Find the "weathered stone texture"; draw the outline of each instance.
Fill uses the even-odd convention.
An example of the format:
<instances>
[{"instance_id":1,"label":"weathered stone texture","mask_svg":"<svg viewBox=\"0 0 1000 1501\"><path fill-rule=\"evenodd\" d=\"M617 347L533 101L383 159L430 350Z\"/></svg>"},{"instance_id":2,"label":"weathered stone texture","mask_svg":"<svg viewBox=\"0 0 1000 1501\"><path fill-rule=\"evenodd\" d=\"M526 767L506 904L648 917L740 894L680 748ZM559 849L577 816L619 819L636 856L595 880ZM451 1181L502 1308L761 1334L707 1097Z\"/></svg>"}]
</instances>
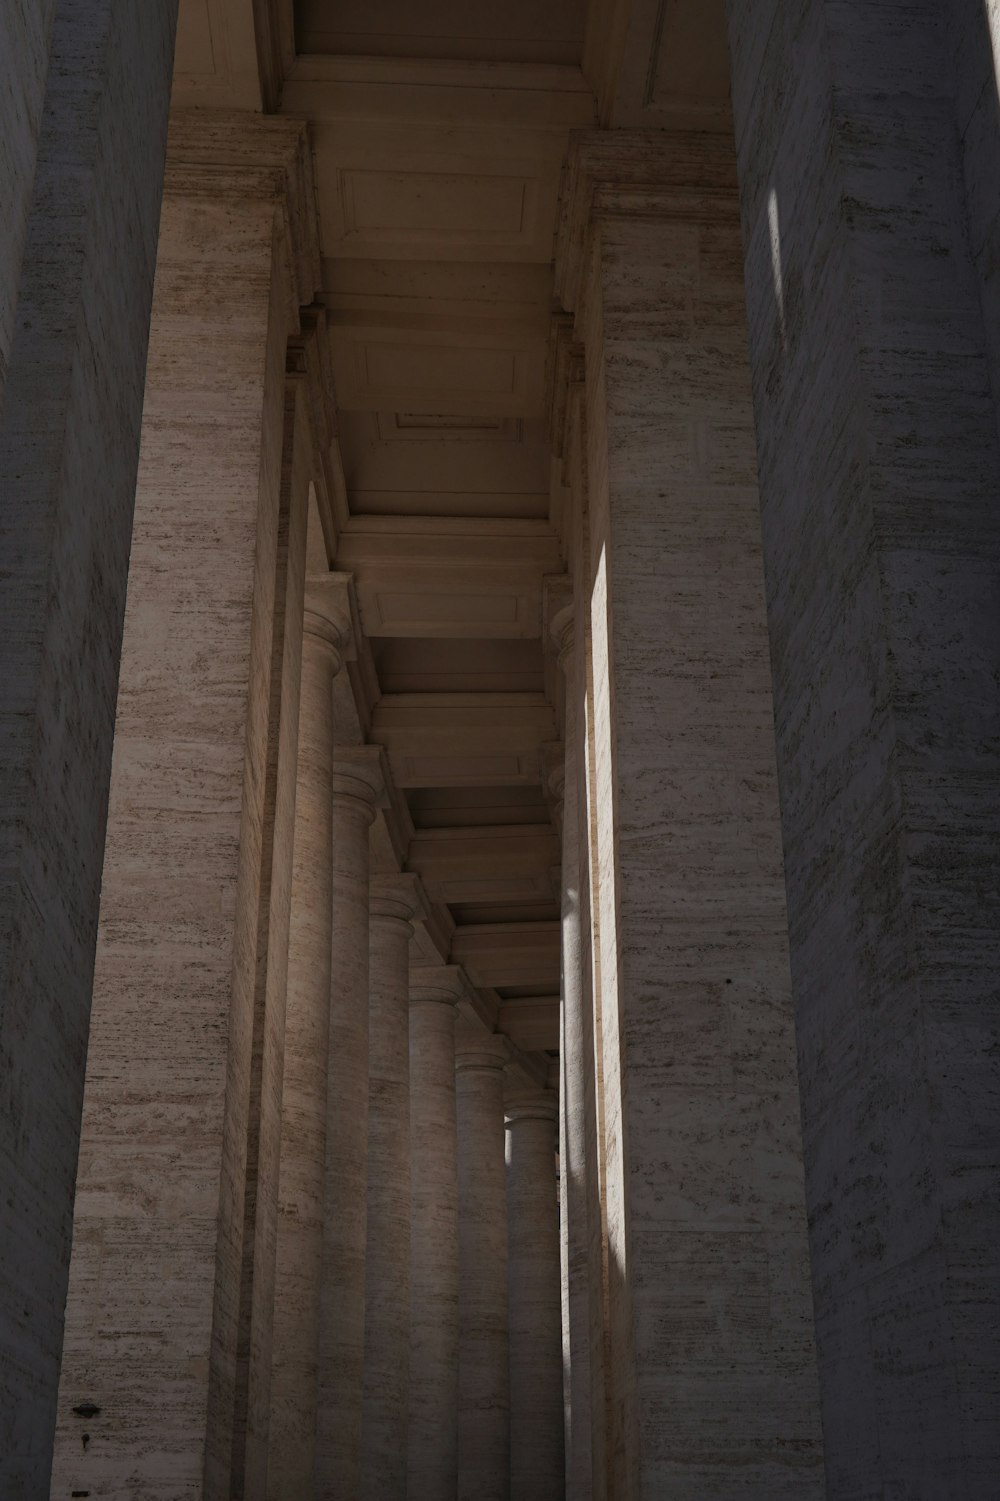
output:
<instances>
[{"instance_id":1,"label":"weathered stone texture","mask_svg":"<svg viewBox=\"0 0 1000 1501\"><path fill-rule=\"evenodd\" d=\"M323 1186L326 1145L326 1072L331 994L333 679L341 667L347 624L330 594L312 598L305 613L283 1060L282 1119L279 1159L270 1433L267 1493L270 1501L294 1501L314 1488L318 1383L319 1322L323 1248Z\"/></svg>"},{"instance_id":2,"label":"weathered stone texture","mask_svg":"<svg viewBox=\"0 0 1000 1501\"><path fill-rule=\"evenodd\" d=\"M893 4L731 2L730 33L762 497L762 511L819 1350L831 1497L899 1495L984 1501L997 1491L1000 1345L995 1268L1000 1206L996 1191L1000 849L1000 509L995 391L990 384L990 289L985 279L996 205L985 188L997 165L956 128L953 19L969 9L927 0ZM990 108L982 59L957 123Z\"/></svg>"},{"instance_id":3,"label":"weathered stone texture","mask_svg":"<svg viewBox=\"0 0 1000 1501\"><path fill-rule=\"evenodd\" d=\"M293 379L286 384L283 419L281 482L275 551L274 610L267 718L267 734L248 1116L247 1155L236 1382L232 1488L244 1501L263 1501L268 1471L280 1152L287 990L302 668L307 515L312 448L304 383Z\"/></svg>"},{"instance_id":4,"label":"weathered stone texture","mask_svg":"<svg viewBox=\"0 0 1000 1501\"><path fill-rule=\"evenodd\" d=\"M53 1433L117 680L164 150L176 0L157 0L142 11L114 0L64 1L50 30L51 74L38 134L39 89L50 6L4 6L0 34L0 144L4 217L0 266L0 358L9 355L0 430L0 1039L0 1492L11 1499L46 1495Z\"/></svg>"},{"instance_id":5,"label":"weathered stone texture","mask_svg":"<svg viewBox=\"0 0 1000 1501\"><path fill-rule=\"evenodd\" d=\"M560 1050L560 1212L565 1398L566 1485L568 1501L586 1501L592 1494L594 1415L600 1412L600 1397L594 1402L591 1354L592 1278L600 1272L591 1263L590 1217L595 1208L592 1190L597 1177L593 1133L589 1130L587 1093L593 1074L593 1025L590 988L584 977L590 962L589 944L584 945L580 806L583 793L582 760L582 692L586 676L579 672L573 634L576 606L572 604L559 659L566 673L565 740L565 777L562 820L561 908L562 939L561 950L562 984Z\"/></svg>"},{"instance_id":6,"label":"weathered stone texture","mask_svg":"<svg viewBox=\"0 0 1000 1501\"><path fill-rule=\"evenodd\" d=\"M510 1369L510 1494L513 1501L560 1501L565 1495L562 1356L559 1287L560 1267L556 1165L556 1131L557 1101L549 1090L513 1094L505 1105L508 1248L507 1256Z\"/></svg>"},{"instance_id":7,"label":"weathered stone texture","mask_svg":"<svg viewBox=\"0 0 1000 1501\"><path fill-rule=\"evenodd\" d=\"M407 1501L433 1501L456 1494L459 1330L458 1202L455 1073L455 1008L462 992L460 971L453 966L411 970L410 993L411 1155L412 1177L410 1365L407 1483Z\"/></svg>"},{"instance_id":8,"label":"weathered stone texture","mask_svg":"<svg viewBox=\"0 0 1000 1501\"><path fill-rule=\"evenodd\" d=\"M0 222L5 226L0 241L0 405L2 398L15 323L23 253L31 206L38 138L40 134L48 64L49 41L56 0L10 0L0 11Z\"/></svg>"},{"instance_id":9,"label":"weathered stone texture","mask_svg":"<svg viewBox=\"0 0 1000 1501\"><path fill-rule=\"evenodd\" d=\"M625 1497L820 1497L823 1486L790 982L735 179L729 147L716 137L582 141L576 168L600 175L585 312L593 644L611 1335L611 1453L617 1495Z\"/></svg>"},{"instance_id":10,"label":"weathered stone texture","mask_svg":"<svg viewBox=\"0 0 1000 1501\"><path fill-rule=\"evenodd\" d=\"M456 1067L459 1221L459 1340L458 1501L510 1501L509 1377L507 1251L503 1094L507 1044L502 1037L485 1035L479 1038L464 1037L457 1048Z\"/></svg>"},{"instance_id":11,"label":"weathered stone texture","mask_svg":"<svg viewBox=\"0 0 1000 1501\"><path fill-rule=\"evenodd\" d=\"M405 875L373 878L370 909L369 1102L365 1329L360 1494L374 1501L405 1501L409 1386L410 1258L410 1204L409 949L413 921L422 909L416 877Z\"/></svg>"},{"instance_id":12,"label":"weathered stone texture","mask_svg":"<svg viewBox=\"0 0 1000 1501\"><path fill-rule=\"evenodd\" d=\"M979 283L980 298L995 410L1000 423L1000 0L951 0L950 56L953 60L955 120L961 143L968 242Z\"/></svg>"},{"instance_id":13,"label":"weathered stone texture","mask_svg":"<svg viewBox=\"0 0 1000 1501\"><path fill-rule=\"evenodd\" d=\"M332 791L331 972L330 1011L326 1076L326 1142L323 1203L323 1261L320 1306L316 1456L317 1494L348 1501L357 1493L361 1444L366 1268L369 1024L369 833L382 780L379 750L371 746L352 753L338 748L333 765Z\"/></svg>"},{"instance_id":14,"label":"weathered stone texture","mask_svg":"<svg viewBox=\"0 0 1000 1501\"><path fill-rule=\"evenodd\" d=\"M82 1488L113 1498L228 1496L233 1444L267 753L289 288L273 197L248 195L241 201L167 195L163 210L130 571L75 1223L55 1477L61 1492ZM85 1453L72 1407L83 1400L100 1406Z\"/></svg>"}]
</instances>

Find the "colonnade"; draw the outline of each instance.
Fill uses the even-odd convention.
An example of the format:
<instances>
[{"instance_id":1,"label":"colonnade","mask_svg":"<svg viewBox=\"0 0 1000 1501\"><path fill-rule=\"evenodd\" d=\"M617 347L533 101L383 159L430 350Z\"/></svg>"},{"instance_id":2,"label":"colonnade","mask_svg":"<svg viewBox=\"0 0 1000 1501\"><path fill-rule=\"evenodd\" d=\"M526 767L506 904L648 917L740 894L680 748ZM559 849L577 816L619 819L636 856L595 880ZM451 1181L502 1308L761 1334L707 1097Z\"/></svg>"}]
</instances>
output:
<instances>
[{"instance_id":1,"label":"colonnade","mask_svg":"<svg viewBox=\"0 0 1000 1501\"><path fill-rule=\"evenodd\" d=\"M368 830L385 783L377 747L338 745L331 681L343 663L350 630L345 581L332 577L311 583L306 593L299 810L306 826L294 861L289 989L286 1017L271 1411L266 1465L268 1501L315 1495L433 1501L448 1495L549 1498L561 1493L561 1383L554 1093L543 1087L504 1094L511 1050L503 1038L465 1020L456 1041L459 1005L471 992L459 966L409 965L413 926L426 916L426 901L415 875L369 875ZM533 1373L521 1426L509 1395L525 1371ZM535 1400L539 1370L545 1371L550 1400L540 1408ZM550 1461L540 1482L539 1459L547 1451Z\"/></svg>"},{"instance_id":2,"label":"colonnade","mask_svg":"<svg viewBox=\"0 0 1000 1501\"><path fill-rule=\"evenodd\" d=\"M110 0L95 8L95 77L131 75L149 130L110 91L99 120L67 99L73 24L56 27L47 138L34 82L25 94L39 169L18 202L17 287L4 286L0 460L12 477L0 523L11 570L3 761L4 1189L0 1290L9 1319L0 1476L12 1497L42 1495L57 1412L51 1495L341 1501L631 1501L662 1495L991 1497L995 1489L995 998L998 361L991 179L997 125L981 7L815 5L795 17L741 0L728 5L736 137L693 130L587 130L570 142L560 204L547 417L565 575L547 581L543 612L562 739L560 1089L483 1022L468 973L419 942L429 903L386 827L400 791L372 731L364 637L352 581L333 570L347 483L338 460L308 127L292 119L178 112L171 124L145 385L141 378L174 6L143 32ZM118 278L97 249L110 231L128 261ZM111 727L123 597L120 691ZM128 561L131 472L139 473Z\"/></svg>"},{"instance_id":3,"label":"colonnade","mask_svg":"<svg viewBox=\"0 0 1000 1501\"><path fill-rule=\"evenodd\" d=\"M560 1381L555 1099L535 1080L549 1118L549 1150L511 1164L517 1193L531 1211L507 1221L504 1080L517 1054L476 1017L474 990L458 965L428 963L411 941L429 909L417 876L372 863L373 824L393 795L386 755L363 737L349 674L363 645L350 576L307 570L307 531L327 504L321 381L322 313L290 313L310 298L307 206L293 197L303 128L270 120L246 143L225 130L211 142L175 124L162 223L133 544L84 1122L52 1490L154 1494L157 1487L285 1501L311 1496L432 1501L448 1495L509 1497L512 1474L531 1468L536 1436L511 1424L510 1373L544 1361ZM535 1329L520 1281L508 1295L507 1257L518 1266L539 1226L556 1318ZM224 558L191 513L191 489L211 483L213 515L226 523ZM239 315L218 294L216 269L240 264ZM215 318L226 324L224 371L206 353ZM213 156L229 187L206 196L204 158ZM169 438L187 433L183 464ZM194 417L208 383L210 414ZM260 174L269 150L281 173ZM245 436L234 464L232 430ZM141 1027L144 1063L133 1057Z\"/></svg>"}]
</instances>

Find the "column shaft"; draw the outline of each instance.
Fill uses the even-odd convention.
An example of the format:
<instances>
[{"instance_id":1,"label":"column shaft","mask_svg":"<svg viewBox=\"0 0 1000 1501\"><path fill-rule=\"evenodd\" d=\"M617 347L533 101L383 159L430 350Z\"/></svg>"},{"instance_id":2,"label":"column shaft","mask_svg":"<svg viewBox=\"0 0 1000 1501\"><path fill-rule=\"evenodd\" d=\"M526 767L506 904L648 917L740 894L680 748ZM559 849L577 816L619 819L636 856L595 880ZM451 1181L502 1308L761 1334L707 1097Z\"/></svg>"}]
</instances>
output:
<instances>
[{"instance_id":1,"label":"column shaft","mask_svg":"<svg viewBox=\"0 0 1000 1501\"><path fill-rule=\"evenodd\" d=\"M412 1180L411 1300L411 1345L407 1501L451 1501L457 1486L458 1361L458 1253L455 1073L455 1006L461 992L460 970L449 968L412 971L410 995L411 1144Z\"/></svg>"},{"instance_id":2,"label":"column shaft","mask_svg":"<svg viewBox=\"0 0 1000 1501\"><path fill-rule=\"evenodd\" d=\"M568 1501L586 1501L592 1490L591 1292L590 1288L589 1179L596 1166L588 1158L586 1111L587 1074L593 1068L592 1021L585 1011L584 966L586 959L581 921L580 794L580 742L579 681L575 669L574 606L568 606L559 632L560 664L565 673L565 770L562 823L561 952L562 982L560 1128L561 1233L563 1238L564 1368L566 1407L566 1485Z\"/></svg>"},{"instance_id":3,"label":"column shaft","mask_svg":"<svg viewBox=\"0 0 1000 1501\"><path fill-rule=\"evenodd\" d=\"M367 1258L361 1477L360 1495L373 1501L405 1501L410 1349L410 1145L409 948L413 919L423 910L415 876L373 878L371 903L370 976Z\"/></svg>"},{"instance_id":4,"label":"column shaft","mask_svg":"<svg viewBox=\"0 0 1000 1501\"><path fill-rule=\"evenodd\" d=\"M503 1073L508 1050L500 1037L462 1037L456 1060L459 1246L459 1348L458 1501L507 1501L510 1496L509 1381L506 1194L504 1148Z\"/></svg>"},{"instance_id":5,"label":"column shaft","mask_svg":"<svg viewBox=\"0 0 1000 1501\"><path fill-rule=\"evenodd\" d=\"M56 1404L119 666L177 1L157 0L142 12L120 0L86 4L5 4L0 22L0 452L0 906L0 1047L4 1079L0 1137L0 1491L14 1496L47 1494Z\"/></svg>"},{"instance_id":6,"label":"column shaft","mask_svg":"<svg viewBox=\"0 0 1000 1501\"><path fill-rule=\"evenodd\" d=\"M331 953L332 963L326 1087L326 1146L324 1176L323 1274L321 1295L316 1467L317 1495L357 1501L360 1457L364 1339L367 1173L369 1002L369 830L381 781L379 751L367 746L352 756L339 749L334 760Z\"/></svg>"},{"instance_id":7,"label":"column shaft","mask_svg":"<svg viewBox=\"0 0 1000 1501\"><path fill-rule=\"evenodd\" d=\"M586 400L592 637L610 1334L608 1457L616 1500L713 1488L760 1499L821 1497L824 1488L813 1333L791 994L734 166L725 138L613 133L581 141L571 167L571 214L584 244L567 235L560 264L586 340ZM588 225L596 182L616 198L616 214Z\"/></svg>"},{"instance_id":8,"label":"column shaft","mask_svg":"<svg viewBox=\"0 0 1000 1501\"><path fill-rule=\"evenodd\" d=\"M270 1427L281 1123L300 710L302 678L303 616L311 444L307 391L300 377L289 377L285 389L281 489L275 555L274 608L261 850L261 876L251 1052L243 1242L237 1360L232 1488L245 1501L263 1501L266 1491Z\"/></svg>"},{"instance_id":9,"label":"column shaft","mask_svg":"<svg viewBox=\"0 0 1000 1501\"><path fill-rule=\"evenodd\" d=\"M758 6L737 0L729 14L761 486L762 514L821 1375L831 1498L869 1493L986 1501L1000 1472L1000 1322L995 1254L1000 1235L995 1149L1000 1133L1000 941L1000 441L1000 309L996 63L987 28L996 5L809 3L796 18L774 9L766 48Z\"/></svg>"},{"instance_id":10,"label":"column shaft","mask_svg":"<svg viewBox=\"0 0 1000 1501\"><path fill-rule=\"evenodd\" d=\"M510 1491L516 1501L561 1501L565 1494L562 1359L560 1317L559 1241L555 1163L557 1102L545 1090L536 1097L509 1101L506 1110L506 1150L510 1372Z\"/></svg>"},{"instance_id":11,"label":"column shaft","mask_svg":"<svg viewBox=\"0 0 1000 1501\"><path fill-rule=\"evenodd\" d=\"M315 593L308 599L305 618L284 1046L269 1459L267 1493L270 1501L294 1501L314 1493L321 1281L322 1277L324 1178L326 1143L326 1072L331 997L333 678L340 667L349 620L339 601Z\"/></svg>"},{"instance_id":12,"label":"column shaft","mask_svg":"<svg viewBox=\"0 0 1000 1501\"><path fill-rule=\"evenodd\" d=\"M201 1497L228 1493L233 1459L259 933L262 919L269 723L271 711L286 345L290 302L302 294L289 281L290 247L280 239L285 217L274 197L253 195L262 160L284 165L303 148L304 131L288 122L244 123L238 143L213 123L199 123L194 137L174 136L160 240L130 568L81 1151L55 1470L56 1489ZM217 178L199 161L197 184L216 181L220 196L185 192L190 151L215 150L231 155ZM75 1405L90 1402L99 1408L85 1449Z\"/></svg>"}]
</instances>

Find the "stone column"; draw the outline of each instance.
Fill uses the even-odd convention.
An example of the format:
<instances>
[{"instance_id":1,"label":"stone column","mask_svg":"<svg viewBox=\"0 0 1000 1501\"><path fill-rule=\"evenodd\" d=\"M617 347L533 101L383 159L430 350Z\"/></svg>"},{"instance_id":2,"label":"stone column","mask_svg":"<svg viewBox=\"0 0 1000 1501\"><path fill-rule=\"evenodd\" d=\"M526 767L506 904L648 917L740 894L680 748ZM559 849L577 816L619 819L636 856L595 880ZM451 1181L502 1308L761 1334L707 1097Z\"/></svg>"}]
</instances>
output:
<instances>
[{"instance_id":1,"label":"stone column","mask_svg":"<svg viewBox=\"0 0 1000 1501\"><path fill-rule=\"evenodd\" d=\"M326 1140L323 1205L323 1259L320 1310L316 1461L316 1490L319 1497L356 1501L359 1478L364 1341L367 1196L369 997L369 830L384 783L381 751L372 745L353 749L338 747L334 755L332 782L333 827L330 1015L326 1067Z\"/></svg>"},{"instance_id":2,"label":"stone column","mask_svg":"<svg viewBox=\"0 0 1000 1501\"><path fill-rule=\"evenodd\" d=\"M267 1493L269 1501L295 1501L314 1492L326 1133L326 1068L331 1000L333 680L342 665L351 622L345 590L324 580L313 580L307 593L305 613L283 1072L270 1433Z\"/></svg>"},{"instance_id":3,"label":"stone column","mask_svg":"<svg viewBox=\"0 0 1000 1501\"><path fill-rule=\"evenodd\" d=\"M55 1465L56 1493L154 1494L165 1484L176 1498L227 1493L239 1423L236 1409L259 934L268 921L263 852L269 805L269 739L276 667L275 636L287 341L298 302L311 300L315 269L299 235L308 204L295 196L308 180L305 128L279 119L199 119L173 121L156 277L118 704ZM81 1441L80 1403L100 1408Z\"/></svg>"},{"instance_id":4,"label":"stone column","mask_svg":"<svg viewBox=\"0 0 1000 1501\"><path fill-rule=\"evenodd\" d=\"M510 1501L510 1415L507 1266L507 1231L504 1140L503 1072L510 1050L502 1037L462 1031L456 1053L457 1130L458 1140L459 1290L458 1501Z\"/></svg>"},{"instance_id":5,"label":"stone column","mask_svg":"<svg viewBox=\"0 0 1000 1501\"><path fill-rule=\"evenodd\" d=\"M413 968L410 978L411 1151L412 1175L411 1282L411 1341L407 1487L407 1501L448 1501L456 1495L458 1406L458 1302L459 1298L455 1073L456 1005L463 992L463 973L457 966Z\"/></svg>"},{"instance_id":6,"label":"stone column","mask_svg":"<svg viewBox=\"0 0 1000 1501\"><path fill-rule=\"evenodd\" d=\"M406 1501L406 1485L410 1347L410 1265L411 1243L409 995L409 948L413 922L427 913L417 877L405 874L372 878L370 908L368 1188L366 1303L360 1496L372 1501Z\"/></svg>"},{"instance_id":7,"label":"stone column","mask_svg":"<svg viewBox=\"0 0 1000 1501\"><path fill-rule=\"evenodd\" d=\"M560 1316L559 1241L555 1161L557 1102L551 1090L513 1093L505 1105L510 1365L510 1494L519 1501L561 1501L565 1494L562 1359Z\"/></svg>"},{"instance_id":8,"label":"stone column","mask_svg":"<svg viewBox=\"0 0 1000 1501\"><path fill-rule=\"evenodd\" d=\"M563 1335L566 1424L566 1486L568 1501L585 1501L592 1489L591 1305L590 1300L589 1175L595 1167L588 1159L585 1098L587 1072L593 1068L593 1048L586 1031L594 1026L584 1007L584 948L581 924L580 794L580 725L578 679L574 667L574 605L568 605L556 617L551 628L559 651L558 664L565 675L564 778L562 826L561 901L562 941L561 946L560 1173L563 1303Z\"/></svg>"},{"instance_id":9,"label":"stone column","mask_svg":"<svg viewBox=\"0 0 1000 1501\"><path fill-rule=\"evenodd\" d=\"M760 6L733 0L729 18L776 721L829 1495L994 1496L1000 1467L1000 1286L996 1274L1000 1224L995 1145L1000 1138L1000 796L1000 440L1000 289L996 3L809 3L796 18L769 4L766 47Z\"/></svg>"},{"instance_id":10,"label":"stone column","mask_svg":"<svg viewBox=\"0 0 1000 1501\"><path fill-rule=\"evenodd\" d=\"M4 1099L0 1112L0 1493L39 1496L47 1491L56 1407L121 643L169 99L176 0L155 0L141 11L126 0L97 0L86 6L43 0L14 0L0 8L0 460L0 1035Z\"/></svg>"},{"instance_id":11,"label":"stone column","mask_svg":"<svg viewBox=\"0 0 1000 1501\"><path fill-rule=\"evenodd\" d=\"M724 136L617 131L578 137L571 154L559 262L560 291L585 342L587 484L590 533L585 590L592 630L595 800L608 1256L609 1358L608 1458L615 1501L709 1488L763 1501L785 1494L816 1501L824 1494L780 824L733 152Z\"/></svg>"}]
</instances>

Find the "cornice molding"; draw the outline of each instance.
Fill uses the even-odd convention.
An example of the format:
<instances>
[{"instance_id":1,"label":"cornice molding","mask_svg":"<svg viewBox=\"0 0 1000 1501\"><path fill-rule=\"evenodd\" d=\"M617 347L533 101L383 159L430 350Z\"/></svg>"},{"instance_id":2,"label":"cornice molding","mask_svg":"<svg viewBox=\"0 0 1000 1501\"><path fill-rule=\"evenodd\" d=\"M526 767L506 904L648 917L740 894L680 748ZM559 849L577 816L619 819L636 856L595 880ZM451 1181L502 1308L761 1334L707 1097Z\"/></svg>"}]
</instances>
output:
<instances>
[{"instance_id":1,"label":"cornice molding","mask_svg":"<svg viewBox=\"0 0 1000 1501\"><path fill-rule=\"evenodd\" d=\"M572 133L559 211L555 281L556 296L564 308L575 313L579 307L591 242L591 230L594 223L625 219L649 219L689 224L739 222L739 201L734 154L728 137L710 132L618 129Z\"/></svg>"},{"instance_id":2,"label":"cornice molding","mask_svg":"<svg viewBox=\"0 0 1000 1501\"><path fill-rule=\"evenodd\" d=\"M240 112L182 109L173 111L169 121L164 195L273 202L281 211L286 231L293 299L297 309L312 302L320 283L319 239L308 128L305 121Z\"/></svg>"}]
</instances>

